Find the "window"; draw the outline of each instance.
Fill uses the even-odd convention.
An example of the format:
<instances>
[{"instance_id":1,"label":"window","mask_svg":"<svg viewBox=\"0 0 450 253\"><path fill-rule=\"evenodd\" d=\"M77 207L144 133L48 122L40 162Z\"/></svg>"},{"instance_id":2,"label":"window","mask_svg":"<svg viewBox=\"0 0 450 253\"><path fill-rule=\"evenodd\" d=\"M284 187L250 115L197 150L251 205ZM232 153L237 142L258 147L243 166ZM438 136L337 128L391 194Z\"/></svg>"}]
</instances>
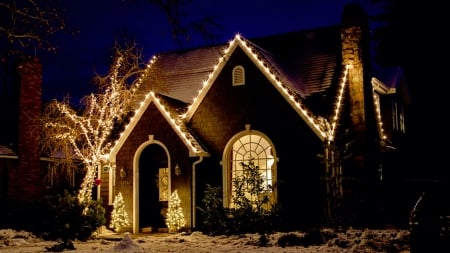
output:
<instances>
[{"instance_id":1,"label":"window","mask_svg":"<svg viewBox=\"0 0 450 253\"><path fill-rule=\"evenodd\" d=\"M238 182L249 175L249 170L253 170L258 178L261 182L260 188L263 189L256 196L249 182L239 185L245 191L245 197L253 202L262 197L267 196L269 200L268 204L276 202L276 190L275 186L276 180L276 171L275 154L273 146L268 138L264 135L254 130L240 133L233 137L227 145L224 154L224 159L225 163L223 163L224 175L223 181L224 185L224 202L226 207L232 208L236 207L235 199L237 190L236 182Z\"/></svg>"},{"instance_id":2,"label":"window","mask_svg":"<svg viewBox=\"0 0 450 253\"><path fill-rule=\"evenodd\" d=\"M401 133L405 133L405 121L403 107L400 105L395 101L392 103L393 119L393 128L396 130L400 131Z\"/></svg>"},{"instance_id":3,"label":"window","mask_svg":"<svg viewBox=\"0 0 450 253\"><path fill-rule=\"evenodd\" d=\"M75 187L77 178L79 175L76 168L68 168L65 170L61 171L62 168L57 166L57 165L52 164L48 164L47 167L47 187L51 188L56 187L66 186L71 187Z\"/></svg>"},{"instance_id":4,"label":"window","mask_svg":"<svg viewBox=\"0 0 450 253\"><path fill-rule=\"evenodd\" d=\"M243 66L239 65L233 68L232 76L233 86L244 85L245 85L245 70Z\"/></svg>"}]
</instances>

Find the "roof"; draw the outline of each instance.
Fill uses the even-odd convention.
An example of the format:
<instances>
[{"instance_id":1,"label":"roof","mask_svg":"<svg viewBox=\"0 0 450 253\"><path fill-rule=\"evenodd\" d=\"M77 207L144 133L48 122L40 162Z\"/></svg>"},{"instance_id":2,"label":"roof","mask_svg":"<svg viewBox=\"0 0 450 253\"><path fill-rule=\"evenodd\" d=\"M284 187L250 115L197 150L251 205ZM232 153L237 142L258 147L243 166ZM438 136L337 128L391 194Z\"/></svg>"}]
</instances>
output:
<instances>
[{"instance_id":1,"label":"roof","mask_svg":"<svg viewBox=\"0 0 450 253\"><path fill-rule=\"evenodd\" d=\"M0 157L7 158L17 158L17 154L13 151L13 149L4 145L0 145Z\"/></svg>"},{"instance_id":2,"label":"roof","mask_svg":"<svg viewBox=\"0 0 450 253\"><path fill-rule=\"evenodd\" d=\"M205 148L201 145L199 141L182 121L179 117L180 112L178 112L179 108L183 108L178 101L150 92L149 92L141 103L139 108L137 108L135 113L131 119L129 124L126 126L124 131L113 147L108 156L109 161L114 163L115 156L143 115L148 106L153 103L170 125L175 132L180 138L188 150L191 156L207 156L209 155Z\"/></svg>"},{"instance_id":3,"label":"roof","mask_svg":"<svg viewBox=\"0 0 450 253\"><path fill-rule=\"evenodd\" d=\"M341 68L336 69L341 62L341 57L340 26L331 26L312 30L305 30L258 38L253 39L249 39L264 55L266 59L283 70L286 76L291 82L295 91L304 98L318 92L322 92L328 88L332 84L335 73L341 71Z\"/></svg>"},{"instance_id":4,"label":"roof","mask_svg":"<svg viewBox=\"0 0 450 253\"><path fill-rule=\"evenodd\" d=\"M341 61L340 34L340 26L334 26L311 30L306 30L250 39L246 39L252 48L278 71L293 91L303 98L322 92L328 89L342 69L339 65ZM153 67L158 71L158 80L153 79L152 90L156 93L179 100L188 104L192 103L197 94L222 56L229 44L221 44L189 50L176 51L159 54L158 58Z\"/></svg>"},{"instance_id":5,"label":"roof","mask_svg":"<svg viewBox=\"0 0 450 253\"><path fill-rule=\"evenodd\" d=\"M195 111L197 106L206 94L228 59L237 47L241 47L253 62L286 99L317 135L320 139L325 140L334 134L332 119L336 117L336 103L340 101L340 95L345 83L348 66L342 66L341 26L331 26L317 29L299 31L250 39L243 38L239 34L227 44L221 44L186 50L162 53L156 56L149 68L151 72L139 88L142 95L150 90L153 98L143 103L158 102L161 111L166 110L166 114L170 116L175 131L181 131L180 135L187 140L185 144L205 155L206 151L192 132L185 125ZM178 118L185 115L184 121ZM178 101L178 103L172 103L167 101Z\"/></svg>"},{"instance_id":6,"label":"roof","mask_svg":"<svg viewBox=\"0 0 450 253\"><path fill-rule=\"evenodd\" d=\"M223 44L219 45L189 50L172 52L159 55L154 67L159 73L157 82L153 83L152 90L156 93L181 101L188 104L192 103L198 92L202 87L204 81L208 79L209 75L213 70L219 58L223 55L223 52L227 45Z\"/></svg>"}]
</instances>

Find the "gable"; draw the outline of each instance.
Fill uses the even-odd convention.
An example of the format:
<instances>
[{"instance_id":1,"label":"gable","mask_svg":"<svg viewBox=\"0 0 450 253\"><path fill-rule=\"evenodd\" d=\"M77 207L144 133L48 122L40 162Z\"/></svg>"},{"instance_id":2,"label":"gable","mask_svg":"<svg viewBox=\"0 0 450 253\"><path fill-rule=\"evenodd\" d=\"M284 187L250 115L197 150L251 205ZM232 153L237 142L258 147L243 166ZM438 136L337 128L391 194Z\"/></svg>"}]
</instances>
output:
<instances>
[{"instance_id":1,"label":"gable","mask_svg":"<svg viewBox=\"0 0 450 253\"><path fill-rule=\"evenodd\" d=\"M228 45L222 44L206 47L160 54L150 68L153 76L142 84L143 90L185 103L185 107L177 109L168 120L176 118L174 127L179 124L184 125L189 123L204 98L223 70L237 50L243 53L295 111L299 117L303 120L321 141L332 140L335 134L339 118L343 112L344 92L347 80L348 66L343 66L342 55L342 48L340 35L341 27L336 26L264 37L249 40L237 35Z\"/></svg>"},{"instance_id":2,"label":"gable","mask_svg":"<svg viewBox=\"0 0 450 253\"><path fill-rule=\"evenodd\" d=\"M297 140L313 140L308 142L312 147L312 143L321 142L312 133L309 129L309 125L302 119L292 107L257 67L253 63L241 49L237 48L235 52L229 59L228 64L222 70L208 92L202 100L189 122L189 127L194 130L199 137L207 144L212 154L219 154L223 151L228 140L238 132L242 131L245 125L249 124L251 129L255 129L273 137L277 136L277 140L293 138L296 136L303 136ZM244 68L247 76L245 85L232 86L232 73L236 64Z\"/></svg>"},{"instance_id":3,"label":"gable","mask_svg":"<svg viewBox=\"0 0 450 253\"><path fill-rule=\"evenodd\" d=\"M297 113L310 127L312 131L316 134L319 139L324 140L327 138L328 131L327 127L323 125L323 116L314 115L305 105L300 94L295 88L295 84L290 80L288 75L284 74L281 68L278 67L274 61L266 57L267 53L260 50L250 42L237 35L235 39L231 42L229 47L224 51L224 55L220 58L219 62L216 66L196 98L185 115L186 121L189 121L203 99L208 92L210 88L215 82L218 75L222 72L225 65L228 64L230 58L239 47L261 72L272 84L277 90L281 94ZM332 65L332 70L336 69L334 65Z\"/></svg>"},{"instance_id":4,"label":"gable","mask_svg":"<svg viewBox=\"0 0 450 253\"><path fill-rule=\"evenodd\" d=\"M161 115L167 122L182 141L186 147L189 151L190 155L194 156L199 155L207 155L207 151L203 148L195 138L188 130L181 121L177 119L177 115L170 108L167 102L165 105L162 98L158 98L153 92L150 92L145 98L140 107L136 110L134 115L117 141L108 155L108 160L111 162L115 162L115 157L119 151L131 134L135 129L137 125L141 120L145 120L143 117L144 113L148 110L149 106L152 105L156 106Z\"/></svg>"}]
</instances>

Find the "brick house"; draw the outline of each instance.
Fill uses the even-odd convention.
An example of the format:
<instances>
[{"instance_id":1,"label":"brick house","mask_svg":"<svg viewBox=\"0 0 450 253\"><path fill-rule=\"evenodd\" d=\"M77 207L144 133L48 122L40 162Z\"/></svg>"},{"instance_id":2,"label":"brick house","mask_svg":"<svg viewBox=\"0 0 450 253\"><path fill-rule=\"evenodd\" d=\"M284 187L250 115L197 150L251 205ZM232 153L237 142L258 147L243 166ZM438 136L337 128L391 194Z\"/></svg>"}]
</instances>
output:
<instances>
[{"instance_id":1,"label":"brick house","mask_svg":"<svg viewBox=\"0 0 450 253\"><path fill-rule=\"evenodd\" d=\"M96 195L106 200L105 206L110 210L115 196L121 192L130 221L129 231L136 233L149 229L164 228L169 196L176 190L179 195L187 228L194 229L201 227L202 219L196 208L201 205L206 185L222 187L224 207L234 207L232 180L243 170L239 163L254 159L268 188L268 194L271 201L280 205L285 229L293 229L332 221L342 216L350 222L361 222L385 207L380 203L386 180L395 180L397 176L392 176L397 160L397 151L405 132L404 93L400 92L405 87L399 72L384 72L379 77L371 62L369 31L367 16L358 6L349 5L344 11L339 25L250 39L238 35L228 43L159 54L151 60L146 70L149 77L140 84L133 116L115 144L103 166L97 173L102 182L96 189ZM19 161L25 156L0 145L0 182L7 182L0 189L5 198L16 198L13 190L34 187L40 191L31 190L23 196L34 197L42 192L42 169L46 165L36 157L35 149L28 149L35 164L40 163L40 171L22 171L38 184L15 181Z\"/></svg>"},{"instance_id":2,"label":"brick house","mask_svg":"<svg viewBox=\"0 0 450 253\"><path fill-rule=\"evenodd\" d=\"M100 172L100 177L105 179L97 193L111 204L116 194L121 193L125 200L126 210L130 217L130 231L137 233L149 228L164 228L169 195L177 189L188 228L201 227L201 217L196 209L201 203L206 185L220 186L223 191L224 207L234 207L232 181L239 173L240 163L254 158L266 183L272 186L268 191L271 201L280 205L287 230L317 224L343 215L351 222L352 215L366 217L377 213L384 172L395 165L395 141L401 141L404 131L403 97L396 90L405 83L396 75L377 79L371 66L370 55L369 32L366 14L357 6L349 5L344 11L341 24L334 26L250 39L238 35L229 43L159 54L148 65L151 78L142 82L135 113L109 155L106 168Z\"/></svg>"}]
</instances>

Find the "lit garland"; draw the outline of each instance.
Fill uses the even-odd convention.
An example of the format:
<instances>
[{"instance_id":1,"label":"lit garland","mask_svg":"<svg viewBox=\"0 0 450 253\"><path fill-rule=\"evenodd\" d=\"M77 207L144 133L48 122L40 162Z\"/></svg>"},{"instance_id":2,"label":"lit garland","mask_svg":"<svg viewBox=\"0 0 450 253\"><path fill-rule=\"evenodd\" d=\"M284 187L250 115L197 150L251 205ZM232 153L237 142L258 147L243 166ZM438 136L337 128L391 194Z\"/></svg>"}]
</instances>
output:
<instances>
[{"instance_id":1,"label":"lit garland","mask_svg":"<svg viewBox=\"0 0 450 253\"><path fill-rule=\"evenodd\" d=\"M202 87L198 92L185 114L181 115L181 119L189 120L202 99L205 96L219 74L221 69L226 65L226 59L231 55L229 55L237 46L241 46L244 50L254 61L264 74L275 86L299 114L311 127L317 134L321 140L333 141L335 137L337 125L342 109L343 99L349 70L352 65L346 65L343 76L339 87L334 111L334 115L329 121L321 116L314 116L299 100L293 92L291 92L287 85L282 82L283 79L273 66L262 57L256 53L258 51L251 47L249 42L245 41L238 33L233 40L229 42L229 46L224 51L224 55L218 59L218 63L213 67L213 71L209 74L208 79L204 81ZM120 139L114 144L115 151L110 153L110 157L119 150L117 150L125 140L123 134L129 132L130 128L134 127L137 123L136 117L139 118L143 113L151 101L155 101L159 108L162 109L163 114L184 142L190 149L194 153L200 152L194 140L186 135L190 133L182 130L183 122L180 122L167 111L153 92L149 92L137 110L133 118L122 133ZM146 72L153 64L157 58L153 57L148 66ZM381 121L379 121L380 130L382 125ZM382 118L379 115L378 119Z\"/></svg>"},{"instance_id":2,"label":"lit garland","mask_svg":"<svg viewBox=\"0 0 450 253\"><path fill-rule=\"evenodd\" d=\"M345 87L346 87L347 77L350 67L350 65L347 65L345 69L344 75L340 84L340 88L339 88L337 97L336 106L334 111L334 115L332 119L331 128L329 131L328 137L329 141L333 141L335 137L336 130L338 119L339 121L339 116L342 109L343 99Z\"/></svg>"},{"instance_id":3,"label":"lit garland","mask_svg":"<svg viewBox=\"0 0 450 253\"><path fill-rule=\"evenodd\" d=\"M236 34L235 39L230 42L228 47L224 51L224 55L219 59L217 64L214 67L207 80L203 82L203 86L199 91L197 97L193 98L193 103L189 106L187 112L182 117L188 120L191 118L196 108L209 89L212 85L219 74L220 70L225 66L226 60L230 55L229 55L237 46L241 46L244 50L254 61L264 74L275 86L299 114L311 127L313 130L322 140L327 139L333 139L335 126L330 132L326 119L318 116L314 116L297 98L293 92L281 81L283 79L272 65L259 55L256 52L239 34ZM346 69L344 79L341 84L340 94L338 100L337 110L339 110L342 97L343 87L346 81L345 78L346 78L349 66L346 66Z\"/></svg>"},{"instance_id":4,"label":"lit garland","mask_svg":"<svg viewBox=\"0 0 450 253\"><path fill-rule=\"evenodd\" d=\"M376 116L377 125L380 136L383 140L387 138L385 134L384 133L383 125L381 115L379 101L379 96L375 93L373 93L373 97L375 110Z\"/></svg>"},{"instance_id":5,"label":"lit garland","mask_svg":"<svg viewBox=\"0 0 450 253\"><path fill-rule=\"evenodd\" d=\"M122 145L126 138L125 134L130 132L131 129L135 127L137 123L137 119L139 119L142 115L150 102L152 97L148 93L141 102L139 107L135 109L134 113L128 124L125 126L124 131L121 132L119 139L117 139L112 147L106 155L105 153L105 158L111 162L115 162L110 158L114 158L114 154L118 151L118 148ZM131 93L136 93L143 82L149 74L152 66L156 62L157 58L156 56L153 56L147 65L143 73L134 86L129 89L133 92Z\"/></svg>"},{"instance_id":6,"label":"lit garland","mask_svg":"<svg viewBox=\"0 0 450 253\"><path fill-rule=\"evenodd\" d=\"M185 145L189 148L190 152L197 154L202 153L206 153L201 146L197 143L195 139L185 128L183 122L180 121L178 115L172 116L169 112L161 102L151 90L140 103L140 105L135 111L134 115L131 119L129 124L125 127L124 131L120 134L120 138L116 141L112 149L107 156L110 162L114 162L114 156L126 139L126 138L131 131L136 125L139 118L141 118L143 114L150 104L153 101L167 121L172 127L176 132ZM146 73L151 68L158 58L154 56L147 66ZM137 87L139 86L144 79L137 83Z\"/></svg>"},{"instance_id":7,"label":"lit garland","mask_svg":"<svg viewBox=\"0 0 450 253\"><path fill-rule=\"evenodd\" d=\"M150 91L150 94L157 105L163 111L163 115L165 116L168 121L176 131L183 141L189 148L192 152L197 153L199 150L193 142L187 137L187 133L184 131L182 129L181 123L177 122L177 121L173 116L172 118L170 114L161 103L159 99L155 97L154 93Z\"/></svg>"},{"instance_id":8,"label":"lit garland","mask_svg":"<svg viewBox=\"0 0 450 253\"><path fill-rule=\"evenodd\" d=\"M396 92L396 88L389 88L385 86L382 82L375 78L372 78L371 82L372 84L372 90L374 106L376 115L376 119L380 137L383 141L384 140L388 139L384 131L380 105L380 95L378 94L395 94Z\"/></svg>"}]
</instances>

